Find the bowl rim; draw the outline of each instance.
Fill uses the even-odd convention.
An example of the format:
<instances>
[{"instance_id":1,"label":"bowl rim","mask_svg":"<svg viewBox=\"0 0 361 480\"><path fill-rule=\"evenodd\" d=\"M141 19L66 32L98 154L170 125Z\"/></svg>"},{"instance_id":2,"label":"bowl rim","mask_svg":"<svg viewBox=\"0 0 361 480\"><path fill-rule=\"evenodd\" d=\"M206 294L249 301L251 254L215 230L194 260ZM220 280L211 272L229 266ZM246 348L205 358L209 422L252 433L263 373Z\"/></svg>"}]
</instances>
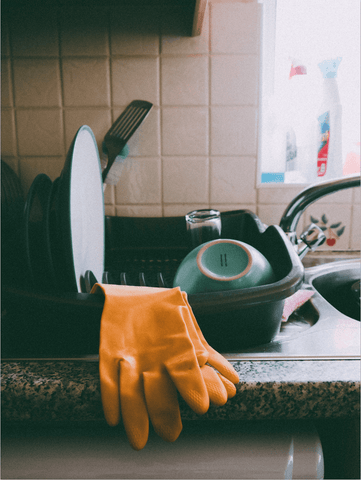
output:
<instances>
[{"instance_id":1,"label":"bowl rim","mask_svg":"<svg viewBox=\"0 0 361 480\"><path fill-rule=\"evenodd\" d=\"M197 265L201 273L212 280L221 281L233 281L241 278L247 274L250 270L253 264L253 259L250 251L247 247L245 243L237 240L231 239L215 239L203 245L199 251L196 258ZM208 269L202 262L202 258L204 254L208 249L214 245L221 243L227 243L234 244L241 248L246 254L248 258L247 266L242 270L239 274L228 277L219 275Z\"/></svg>"}]
</instances>

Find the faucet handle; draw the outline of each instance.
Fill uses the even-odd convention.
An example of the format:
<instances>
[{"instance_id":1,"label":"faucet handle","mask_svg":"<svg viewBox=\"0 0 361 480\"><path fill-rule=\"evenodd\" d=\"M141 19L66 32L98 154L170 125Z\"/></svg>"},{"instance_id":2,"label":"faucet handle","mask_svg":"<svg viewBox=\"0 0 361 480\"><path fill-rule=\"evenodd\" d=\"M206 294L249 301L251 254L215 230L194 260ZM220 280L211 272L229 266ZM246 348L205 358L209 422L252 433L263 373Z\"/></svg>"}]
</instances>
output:
<instances>
[{"instance_id":1,"label":"faucet handle","mask_svg":"<svg viewBox=\"0 0 361 480\"><path fill-rule=\"evenodd\" d=\"M316 251L317 247L321 245L326 241L326 237L324 233L320 227L313 223L312 222L302 234L301 234L297 244L298 248L298 254L301 260L309 251Z\"/></svg>"}]
</instances>

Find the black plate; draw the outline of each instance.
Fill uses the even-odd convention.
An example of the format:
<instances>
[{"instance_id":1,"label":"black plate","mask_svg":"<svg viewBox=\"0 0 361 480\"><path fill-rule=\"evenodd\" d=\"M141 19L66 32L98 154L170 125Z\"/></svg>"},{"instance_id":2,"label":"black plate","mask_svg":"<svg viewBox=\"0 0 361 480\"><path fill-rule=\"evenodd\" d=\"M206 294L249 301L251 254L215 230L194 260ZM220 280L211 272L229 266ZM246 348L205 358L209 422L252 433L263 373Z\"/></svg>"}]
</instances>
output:
<instances>
[{"instance_id":1,"label":"black plate","mask_svg":"<svg viewBox=\"0 0 361 480\"><path fill-rule=\"evenodd\" d=\"M60 178L59 176L52 184L47 208L45 224L45 232L47 244L47 250L49 262L49 271L52 281L52 283L55 289L59 289L61 284L60 278L61 276L61 255L59 241L59 229L56 210L57 210L58 189Z\"/></svg>"},{"instance_id":2,"label":"black plate","mask_svg":"<svg viewBox=\"0 0 361 480\"><path fill-rule=\"evenodd\" d=\"M24 213L25 247L26 259L29 272L29 280L34 289L48 291L54 289L53 277L51 269L51 258L50 245L47 227L47 216L49 205L52 182L50 178L44 174L39 174L34 180L30 188L26 199Z\"/></svg>"}]
</instances>

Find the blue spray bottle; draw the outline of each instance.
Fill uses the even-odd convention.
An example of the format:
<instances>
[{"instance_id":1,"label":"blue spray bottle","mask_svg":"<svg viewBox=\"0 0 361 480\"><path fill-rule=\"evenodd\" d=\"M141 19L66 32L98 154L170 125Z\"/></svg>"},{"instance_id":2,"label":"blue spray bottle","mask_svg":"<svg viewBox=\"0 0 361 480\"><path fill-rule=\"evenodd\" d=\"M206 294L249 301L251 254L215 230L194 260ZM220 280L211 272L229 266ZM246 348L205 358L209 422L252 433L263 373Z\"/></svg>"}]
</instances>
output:
<instances>
[{"instance_id":1,"label":"blue spray bottle","mask_svg":"<svg viewBox=\"0 0 361 480\"><path fill-rule=\"evenodd\" d=\"M337 82L337 71L342 57L325 60L318 65L323 75L323 89L322 100L318 118L318 140L317 163L317 180L321 181L341 177L343 169L342 148L342 109Z\"/></svg>"}]
</instances>

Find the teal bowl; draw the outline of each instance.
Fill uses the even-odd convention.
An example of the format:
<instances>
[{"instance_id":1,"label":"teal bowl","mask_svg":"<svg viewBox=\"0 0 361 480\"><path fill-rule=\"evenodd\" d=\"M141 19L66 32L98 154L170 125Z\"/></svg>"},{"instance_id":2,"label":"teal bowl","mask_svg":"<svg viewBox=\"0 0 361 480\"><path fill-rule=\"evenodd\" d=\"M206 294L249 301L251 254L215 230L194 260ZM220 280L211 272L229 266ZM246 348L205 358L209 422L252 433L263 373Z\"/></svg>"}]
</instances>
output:
<instances>
[{"instance_id":1,"label":"teal bowl","mask_svg":"<svg viewBox=\"0 0 361 480\"><path fill-rule=\"evenodd\" d=\"M269 262L262 253L250 245L243 242L231 239L217 239L203 244L192 250L182 261L175 275L173 283L174 287L179 286L181 290L191 294L215 291L230 290L254 287L269 284L275 282L276 278L272 268Z\"/></svg>"}]
</instances>

